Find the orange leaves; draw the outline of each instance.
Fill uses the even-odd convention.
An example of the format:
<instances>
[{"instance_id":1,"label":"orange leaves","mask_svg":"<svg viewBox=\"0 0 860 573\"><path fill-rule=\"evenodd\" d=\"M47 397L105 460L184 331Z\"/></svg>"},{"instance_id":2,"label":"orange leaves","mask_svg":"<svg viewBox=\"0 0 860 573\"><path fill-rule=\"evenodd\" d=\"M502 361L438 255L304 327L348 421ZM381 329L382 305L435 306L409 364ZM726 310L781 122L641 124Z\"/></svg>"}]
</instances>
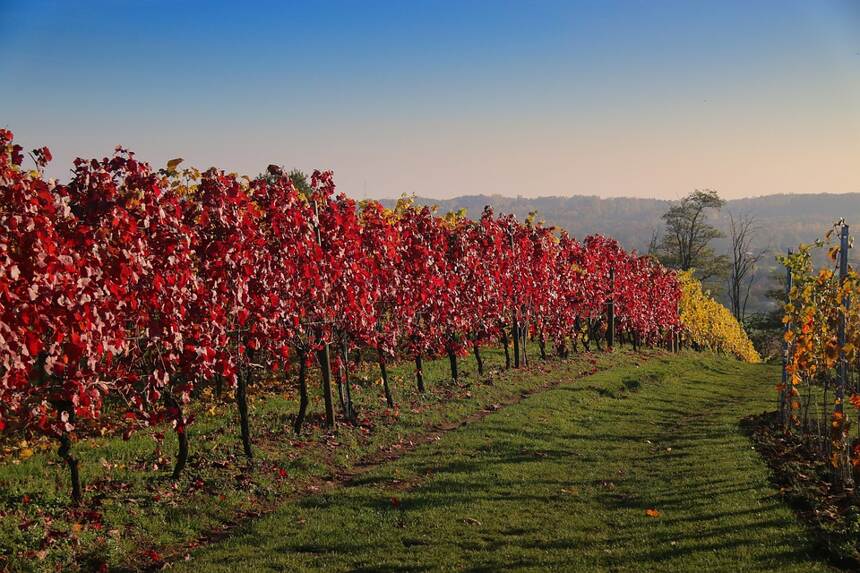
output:
<instances>
[{"instance_id":1,"label":"orange leaves","mask_svg":"<svg viewBox=\"0 0 860 573\"><path fill-rule=\"evenodd\" d=\"M183 158L174 158L176 159L172 159L167 162L167 171L170 172L176 172L177 169L179 165L183 162Z\"/></svg>"},{"instance_id":2,"label":"orange leaves","mask_svg":"<svg viewBox=\"0 0 860 573\"><path fill-rule=\"evenodd\" d=\"M854 468L860 467L860 441L855 441L851 449L851 463Z\"/></svg>"},{"instance_id":3,"label":"orange leaves","mask_svg":"<svg viewBox=\"0 0 860 573\"><path fill-rule=\"evenodd\" d=\"M847 306L848 302L860 295L860 285L855 271L849 270L847 277L841 277L833 265L825 264L823 268L816 268L811 246L802 245L795 253L780 259L790 271L793 283L784 306L783 324L790 325L790 330L785 333L783 339L789 346L789 363L786 368L795 391L802 384L817 384L822 377L831 377L833 369L838 366L843 357L852 363L857 359L855 344L860 343L860 313L856 306ZM844 435L847 430L847 420L842 413L837 412L832 416L830 432L836 449L841 451L837 443L844 445ZM836 262L841 256L840 246L831 244L832 231L825 240L816 242L815 248L825 247L829 261ZM837 334L843 319L848 339L841 344ZM855 408L860 409L860 395L856 394L847 399ZM791 408L797 411L800 407L799 400L792 399Z\"/></svg>"},{"instance_id":4,"label":"orange leaves","mask_svg":"<svg viewBox=\"0 0 860 573\"><path fill-rule=\"evenodd\" d=\"M826 343L825 348L825 362L827 367L830 368L834 367L835 364L839 357L839 347L838 342L834 336Z\"/></svg>"},{"instance_id":5,"label":"orange leaves","mask_svg":"<svg viewBox=\"0 0 860 573\"><path fill-rule=\"evenodd\" d=\"M653 508L650 508L645 510L645 515L652 518L658 518L661 516L661 512Z\"/></svg>"},{"instance_id":6,"label":"orange leaves","mask_svg":"<svg viewBox=\"0 0 860 573\"><path fill-rule=\"evenodd\" d=\"M832 414L832 419L831 424L832 428L837 429L841 428L844 423L844 414L835 410Z\"/></svg>"}]
</instances>

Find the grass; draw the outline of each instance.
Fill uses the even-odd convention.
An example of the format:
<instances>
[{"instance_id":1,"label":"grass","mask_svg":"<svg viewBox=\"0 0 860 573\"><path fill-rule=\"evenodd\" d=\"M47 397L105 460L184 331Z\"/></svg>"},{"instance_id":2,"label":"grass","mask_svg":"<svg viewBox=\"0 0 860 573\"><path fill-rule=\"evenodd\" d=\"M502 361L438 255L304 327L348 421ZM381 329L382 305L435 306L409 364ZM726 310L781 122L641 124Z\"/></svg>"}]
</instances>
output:
<instances>
[{"instance_id":1,"label":"grass","mask_svg":"<svg viewBox=\"0 0 860 573\"><path fill-rule=\"evenodd\" d=\"M290 502L218 543L203 547L173 566L175 571L428 571L432 570L617 571L826 571L804 530L770 485L768 470L738 426L743 416L773 408L774 366L744 364L710 355L686 353L678 357L659 357L637 366L621 358L617 367L574 382L569 371L558 369L549 374L571 382L533 396L447 434L437 441L362 474L346 487Z\"/></svg>"},{"instance_id":2,"label":"grass","mask_svg":"<svg viewBox=\"0 0 860 573\"><path fill-rule=\"evenodd\" d=\"M579 354L569 361L544 363L535 360L531 369L514 372L500 371L505 361L499 349L484 351L489 376L478 378L471 358L462 359L460 384L450 382L447 359L425 362L428 393L420 396L414 389L411 364L394 365L391 370L399 410L387 411L374 365L367 365L355 375L354 400L365 421L358 427L341 424L335 432L326 432L320 425L322 401L318 391L313 391L308 430L298 439L289 428L297 408L295 382L261 381L252 389L252 428L257 463L249 468L241 453L235 404L202 400L193 413L197 418L189 428L191 455L185 474L176 483L169 478L176 442L169 428L142 431L127 441L116 435L81 440L75 444L85 487L85 506L77 510L69 508L67 472L57 459L55 443L30 439L24 444L8 437L0 445L0 571L89 570L104 564L137 568L152 565L154 556L171 558L204 535L228 528L243 520L269 512L294 497L326 489L330 481L353 470L357 462L369 456L395 454L407 450L415 437L453 424L485 409L518 398L522 392L598 369L638 363L647 356L626 350L612 354ZM155 439L158 432L166 434L163 442Z\"/></svg>"}]
</instances>

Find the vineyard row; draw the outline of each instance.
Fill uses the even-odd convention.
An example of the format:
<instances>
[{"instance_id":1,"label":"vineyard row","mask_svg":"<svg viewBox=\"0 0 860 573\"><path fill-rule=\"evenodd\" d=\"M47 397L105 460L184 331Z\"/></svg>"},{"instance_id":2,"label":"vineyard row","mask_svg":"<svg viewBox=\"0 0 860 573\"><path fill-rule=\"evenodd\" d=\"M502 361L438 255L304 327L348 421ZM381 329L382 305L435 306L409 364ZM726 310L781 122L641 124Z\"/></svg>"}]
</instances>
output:
<instances>
[{"instance_id":1,"label":"vineyard row","mask_svg":"<svg viewBox=\"0 0 860 573\"><path fill-rule=\"evenodd\" d=\"M30 152L36 169L24 170L22 150L9 131L0 130L0 431L54 436L72 477L73 500L81 497L72 445L81 424L125 433L162 422L174 426L180 445L173 476L181 474L188 455L187 408L203 386L235 389L245 454L253 457L247 399L248 387L261 372L286 372L289 361L298 367L300 404L293 429L300 433L308 404L308 367L319 365L327 424L335 424L332 372L343 417L354 420L346 358L356 348L376 355L387 402L395 406L385 365L397 355L415 361L415 382L423 392L422 359L448 355L454 380L459 356L471 351L482 371L481 346L503 344L510 366L520 366L527 338L538 342L541 356L614 345L618 336L633 344L686 345L728 352L751 362L759 358L729 311L706 296L691 275L666 269L653 258L626 251L615 241L596 234L580 241L535 220L496 215L488 208L474 221L457 212L443 216L403 199L391 210L372 200L359 203L336 191L331 172L314 172L308 179L273 166L253 179L218 170L180 169L179 159L156 171L123 148L101 161L77 159L69 182L62 185L43 176L51 155L47 147ZM102 415L106 402L124 412L121 423Z\"/></svg>"}]
</instances>

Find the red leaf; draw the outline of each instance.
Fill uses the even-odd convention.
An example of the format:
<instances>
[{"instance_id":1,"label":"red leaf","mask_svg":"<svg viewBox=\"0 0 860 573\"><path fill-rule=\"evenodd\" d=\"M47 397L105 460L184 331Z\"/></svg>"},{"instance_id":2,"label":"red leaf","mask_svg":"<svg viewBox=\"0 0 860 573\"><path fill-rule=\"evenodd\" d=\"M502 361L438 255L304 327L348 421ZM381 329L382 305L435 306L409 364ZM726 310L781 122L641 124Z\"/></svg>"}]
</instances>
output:
<instances>
[{"instance_id":1,"label":"red leaf","mask_svg":"<svg viewBox=\"0 0 860 573\"><path fill-rule=\"evenodd\" d=\"M43 347L42 341L40 339L36 334L28 330L26 333L26 343L29 355L34 357L37 356Z\"/></svg>"},{"instance_id":2,"label":"red leaf","mask_svg":"<svg viewBox=\"0 0 860 573\"><path fill-rule=\"evenodd\" d=\"M245 325L250 314L248 310L246 309L240 309L237 315L240 326L244 326Z\"/></svg>"}]
</instances>

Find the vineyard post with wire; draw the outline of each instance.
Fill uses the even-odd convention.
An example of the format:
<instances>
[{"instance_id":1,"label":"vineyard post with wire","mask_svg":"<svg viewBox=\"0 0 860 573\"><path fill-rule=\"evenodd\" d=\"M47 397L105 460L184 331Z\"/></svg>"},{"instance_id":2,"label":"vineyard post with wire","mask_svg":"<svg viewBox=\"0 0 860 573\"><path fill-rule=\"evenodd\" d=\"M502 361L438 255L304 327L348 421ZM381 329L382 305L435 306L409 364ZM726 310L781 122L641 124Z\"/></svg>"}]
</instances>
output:
<instances>
[{"instance_id":1,"label":"vineyard post with wire","mask_svg":"<svg viewBox=\"0 0 860 573\"><path fill-rule=\"evenodd\" d=\"M609 286L610 296L608 301L607 320L607 343L609 350L612 350L614 345L615 331L615 308L614 304L615 294L615 269L613 265L609 270Z\"/></svg>"},{"instance_id":2,"label":"vineyard post with wire","mask_svg":"<svg viewBox=\"0 0 860 573\"><path fill-rule=\"evenodd\" d=\"M331 385L331 373L329 347L329 343L322 333L322 328L320 328L317 334L318 343L322 346L317 351L317 356L321 371L321 379L325 410L326 428L333 428L335 425L335 421ZM319 208L318 202L314 199L313 204L315 215L314 223L316 232L316 237L318 245L322 248Z\"/></svg>"},{"instance_id":3,"label":"vineyard post with wire","mask_svg":"<svg viewBox=\"0 0 860 573\"><path fill-rule=\"evenodd\" d=\"M512 332L513 342L514 364L514 368L517 369L520 367L520 327L518 322L516 301L511 301L514 302L511 309L512 315ZM511 260L515 260L516 255L516 251L513 234L513 231L509 230L511 254Z\"/></svg>"},{"instance_id":4,"label":"vineyard post with wire","mask_svg":"<svg viewBox=\"0 0 860 573\"><path fill-rule=\"evenodd\" d=\"M837 299L839 313L837 331L837 340L839 352L838 360L836 394L833 414L832 431L832 463L835 474L834 484L844 489L853 488L853 478L846 434L847 430L844 411L845 392L848 373L846 352L845 354L847 313L850 306L850 296L843 290L847 278L848 267L849 226L843 222L841 226L839 254L839 294Z\"/></svg>"},{"instance_id":5,"label":"vineyard post with wire","mask_svg":"<svg viewBox=\"0 0 860 573\"><path fill-rule=\"evenodd\" d=\"M783 326L782 359L782 375L781 382L782 386L779 395L779 405L780 419L782 424L783 430L787 431L789 427L791 412L790 406L791 402L791 394L793 390L793 384L788 374L787 368L789 360L789 355L791 347L787 337L791 327L790 322L786 321ZM790 293L792 286L792 272L790 266L786 265L786 279L784 293L786 305L790 300ZM793 251L789 248L786 256L791 257Z\"/></svg>"}]
</instances>

